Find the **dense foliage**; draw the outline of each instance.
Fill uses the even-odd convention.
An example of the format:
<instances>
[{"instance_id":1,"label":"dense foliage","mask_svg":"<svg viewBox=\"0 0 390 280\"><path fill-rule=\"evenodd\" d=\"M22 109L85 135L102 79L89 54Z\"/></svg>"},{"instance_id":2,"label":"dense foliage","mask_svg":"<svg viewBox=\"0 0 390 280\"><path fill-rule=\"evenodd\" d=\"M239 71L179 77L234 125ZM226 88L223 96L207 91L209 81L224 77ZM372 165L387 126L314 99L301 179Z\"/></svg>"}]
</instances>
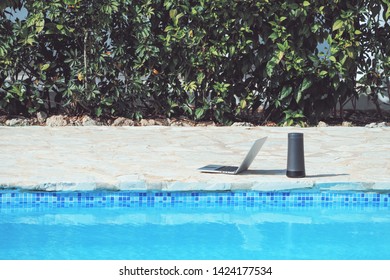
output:
<instances>
[{"instance_id":1,"label":"dense foliage","mask_svg":"<svg viewBox=\"0 0 390 280\"><path fill-rule=\"evenodd\" d=\"M228 123L235 120L272 121L290 124L303 121L313 122L326 117L338 102L343 102L361 90L378 93L390 72L390 0L320 0L314 1L292 0L281 1L261 0L87 0L2 0L0 4L0 109L2 113L27 115L38 112L77 114L86 113L98 116L125 116L135 118L151 116L184 116L197 120L212 119L220 123ZM19 9L28 13L25 17L17 17Z\"/></svg>"}]
</instances>

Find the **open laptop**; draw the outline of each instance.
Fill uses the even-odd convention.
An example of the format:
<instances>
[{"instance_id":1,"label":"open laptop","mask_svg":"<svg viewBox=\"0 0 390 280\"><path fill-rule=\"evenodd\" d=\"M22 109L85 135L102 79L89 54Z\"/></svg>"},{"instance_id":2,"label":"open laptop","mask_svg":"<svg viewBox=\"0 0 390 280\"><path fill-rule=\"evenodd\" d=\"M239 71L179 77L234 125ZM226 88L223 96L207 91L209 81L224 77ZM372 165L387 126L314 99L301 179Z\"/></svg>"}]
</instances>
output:
<instances>
[{"instance_id":1,"label":"open laptop","mask_svg":"<svg viewBox=\"0 0 390 280\"><path fill-rule=\"evenodd\" d=\"M264 137L259 139L255 141L246 156L243 161L239 167L235 166L213 165L215 164L205 166L198 169L198 170L202 172L213 173L236 174L237 174L248 169L249 167L260 150L265 142L267 138L268 137Z\"/></svg>"}]
</instances>

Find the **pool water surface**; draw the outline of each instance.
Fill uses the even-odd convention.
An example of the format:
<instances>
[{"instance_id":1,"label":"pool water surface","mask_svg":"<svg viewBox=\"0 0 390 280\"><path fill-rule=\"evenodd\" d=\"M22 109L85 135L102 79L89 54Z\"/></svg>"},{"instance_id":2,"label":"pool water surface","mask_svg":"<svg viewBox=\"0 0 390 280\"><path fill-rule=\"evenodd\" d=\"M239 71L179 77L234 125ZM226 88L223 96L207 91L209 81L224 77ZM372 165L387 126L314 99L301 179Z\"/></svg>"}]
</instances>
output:
<instances>
[{"instance_id":1,"label":"pool water surface","mask_svg":"<svg viewBox=\"0 0 390 280\"><path fill-rule=\"evenodd\" d=\"M107 260L128 259L145 260L149 259L186 260L274 259L390 259L390 210L388 194L365 193L318 193L206 192L73 192L56 193L4 191L0 195L0 259L42 259Z\"/></svg>"}]
</instances>

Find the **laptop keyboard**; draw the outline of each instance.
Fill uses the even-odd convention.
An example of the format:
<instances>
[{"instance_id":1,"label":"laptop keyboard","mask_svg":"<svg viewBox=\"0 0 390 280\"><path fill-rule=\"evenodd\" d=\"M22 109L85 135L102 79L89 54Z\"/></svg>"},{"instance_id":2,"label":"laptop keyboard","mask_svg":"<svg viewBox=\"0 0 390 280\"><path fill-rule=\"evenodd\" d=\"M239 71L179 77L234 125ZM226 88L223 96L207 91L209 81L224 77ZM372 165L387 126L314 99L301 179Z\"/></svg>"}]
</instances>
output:
<instances>
[{"instance_id":1,"label":"laptop keyboard","mask_svg":"<svg viewBox=\"0 0 390 280\"><path fill-rule=\"evenodd\" d=\"M239 167L231 166L223 166L217 169L218 171L229 172L235 172L238 168Z\"/></svg>"}]
</instances>

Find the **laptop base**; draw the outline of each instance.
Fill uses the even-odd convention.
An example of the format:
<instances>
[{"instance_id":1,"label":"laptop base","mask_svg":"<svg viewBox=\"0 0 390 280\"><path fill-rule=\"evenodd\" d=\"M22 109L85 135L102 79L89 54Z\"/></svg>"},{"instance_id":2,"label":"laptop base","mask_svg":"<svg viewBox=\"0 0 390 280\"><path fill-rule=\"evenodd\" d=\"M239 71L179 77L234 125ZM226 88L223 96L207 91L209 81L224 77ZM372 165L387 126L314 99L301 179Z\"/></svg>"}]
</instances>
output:
<instances>
[{"instance_id":1,"label":"laptop base","mask_svg":"<svg viewBox=\"0 0 390 280\"><path fill-rule=\"evenodd\" d=\"M238 172L239 167L235 166L231 166L213 165L208 165L198 169L200 171L206 173L217 173L232 174L236 174L237 170Z\"/></svg>"}]
</instances>

